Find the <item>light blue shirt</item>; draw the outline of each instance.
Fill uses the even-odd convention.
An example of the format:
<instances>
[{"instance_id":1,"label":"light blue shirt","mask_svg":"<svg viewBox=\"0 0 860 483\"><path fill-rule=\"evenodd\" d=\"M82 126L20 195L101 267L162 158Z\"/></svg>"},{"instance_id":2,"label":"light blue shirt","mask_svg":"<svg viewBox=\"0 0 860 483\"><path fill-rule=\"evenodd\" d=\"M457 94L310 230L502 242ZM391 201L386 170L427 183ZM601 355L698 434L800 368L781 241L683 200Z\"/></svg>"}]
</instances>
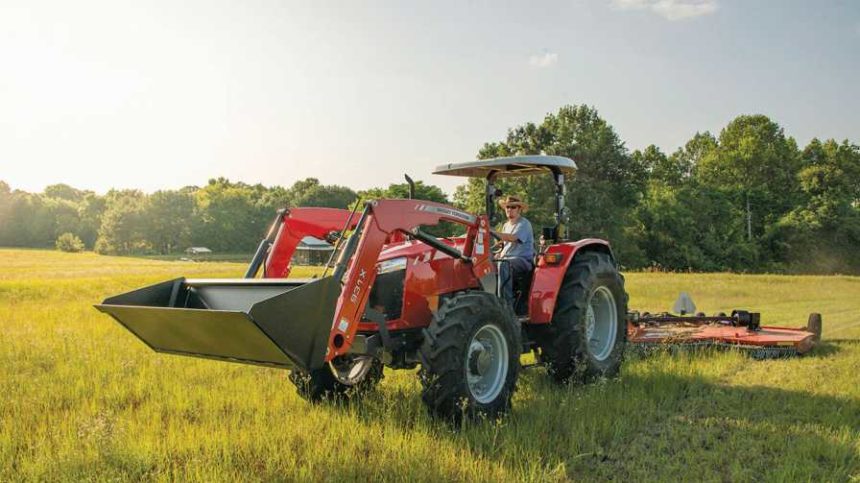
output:
<instances>
[{"instance_id":1,"label":"light blue shirt","mask_svg":"<svg viewBox=\"0 0 860 483\"><path fill-rule=\"evenodd\" d=\"M523 258L532 263L535 254L534 247L534 239L532 227L528 220L520 216L515 224L508 220L501 229L502 233L514 234L517 238L519 242L505 242L504 246L499 257L518 257Z\"/></svg>"}]
</instances>

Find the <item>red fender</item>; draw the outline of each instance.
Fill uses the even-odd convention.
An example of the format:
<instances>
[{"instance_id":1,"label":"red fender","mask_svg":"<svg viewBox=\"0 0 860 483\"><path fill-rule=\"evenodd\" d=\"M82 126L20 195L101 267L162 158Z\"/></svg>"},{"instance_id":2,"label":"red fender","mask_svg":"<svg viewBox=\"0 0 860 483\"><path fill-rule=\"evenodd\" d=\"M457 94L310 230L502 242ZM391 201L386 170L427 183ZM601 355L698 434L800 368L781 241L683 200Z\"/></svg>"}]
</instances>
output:
<instances>
[{"instance_id":1,"label":"red fender","mask_svg":"<svg viewBox=\"0 0 860 483\"><path fill-rule=\"evenodd\" d=\"M534 273L529 300L529 323L536 324L546 324L551 322L555 308L557 296L564 276L576 254L580 251L596 250L611 253L610 246L606 240L589 238L572 242L568 242L549 246L545 253L558 253L562 255L561 263L554 265L550 265L543 262L543 257L540 257Z\"/></svg>"}]
</instances>

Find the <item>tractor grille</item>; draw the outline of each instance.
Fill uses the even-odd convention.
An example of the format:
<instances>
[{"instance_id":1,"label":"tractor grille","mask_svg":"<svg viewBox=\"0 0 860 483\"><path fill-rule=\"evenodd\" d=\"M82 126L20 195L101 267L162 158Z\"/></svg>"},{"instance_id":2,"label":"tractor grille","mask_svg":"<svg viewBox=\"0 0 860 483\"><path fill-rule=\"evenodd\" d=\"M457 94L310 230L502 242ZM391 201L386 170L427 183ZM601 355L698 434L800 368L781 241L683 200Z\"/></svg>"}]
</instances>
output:
<instances>
[{"instance_id":1,"label":"tractor grille","mask_svg":"<svg viewBox=\"0 0 860 483\"><path fill-rule=\"evenodd\" d=\"M385 320L393 320L401 317L403 301L404 282L406 270L396 270L396 271L379 275L377 276L369 296L369 303L370 307L385 314Z\"/></svg>"}]
</instances>

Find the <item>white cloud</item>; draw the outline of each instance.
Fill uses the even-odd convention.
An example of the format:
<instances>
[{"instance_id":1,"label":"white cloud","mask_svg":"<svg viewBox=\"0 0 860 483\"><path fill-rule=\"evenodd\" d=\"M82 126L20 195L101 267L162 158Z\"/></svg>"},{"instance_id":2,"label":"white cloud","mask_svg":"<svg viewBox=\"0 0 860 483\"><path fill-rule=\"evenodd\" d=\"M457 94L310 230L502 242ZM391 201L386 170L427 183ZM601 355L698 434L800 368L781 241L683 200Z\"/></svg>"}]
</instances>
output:
<instances>
[{"instance_id":1,"label":"white cloud","mask_svg":"<svg viewBox=\"0 0 860 483\"><path fill-rule=\"evenodd\" d=\"M612 6L619 10L635 10L648 8L649 0L611 0Z\"/></svg>"},{"instance_id":2,"label":"white cloud","mask_svg":"<svg viewBox=\"0 0 860 483\"><path fill-rule=\"evenodd\" d=\"M546 68L550 67L554 65L558 62L558 54L553 52L545 51L541 54L532 55L529 59L529 65L540 68Z\"/></svg>"},{"instance_id":3,"label":"white cloud","mask_svg":"<svg viewBox=\"0 0 860 483\"><path fill-rule=\"evenodd\" d=\"M712 14L716 12L718 8L717 0L611 0L612 6L619 10L648 10L665 18L671 21L681 20L691 18Z\"/></svg>"}]
</instances>

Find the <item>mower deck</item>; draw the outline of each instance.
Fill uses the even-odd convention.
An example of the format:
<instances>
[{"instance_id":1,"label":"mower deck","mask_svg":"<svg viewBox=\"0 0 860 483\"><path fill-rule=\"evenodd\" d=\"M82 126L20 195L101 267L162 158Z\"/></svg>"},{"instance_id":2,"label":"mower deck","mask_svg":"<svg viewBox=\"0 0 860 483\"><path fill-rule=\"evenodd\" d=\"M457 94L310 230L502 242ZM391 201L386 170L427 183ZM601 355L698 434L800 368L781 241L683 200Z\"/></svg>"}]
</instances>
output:
<instances>
[{"instance_id":1,"label":"mower deck","mask_svg":"<svg viewBox=\"0 0 860 483\"><path fill-rule=\"evenodd\" d=\"M628 319L628 342L644 347L673 346L713 346L734 348L749 351L755 356L768 357L779 357L805 354L815 347L820 340L821 328L821 314L811 314L806 328L794 328L763 326L758 326L758 314L752 314L742 311L736 311L730 316L675 316L667 314L656 316L641 316L634 311ZM739 316L735 313L751 315L754 317Z\"/></svg>"}]
</instances>

